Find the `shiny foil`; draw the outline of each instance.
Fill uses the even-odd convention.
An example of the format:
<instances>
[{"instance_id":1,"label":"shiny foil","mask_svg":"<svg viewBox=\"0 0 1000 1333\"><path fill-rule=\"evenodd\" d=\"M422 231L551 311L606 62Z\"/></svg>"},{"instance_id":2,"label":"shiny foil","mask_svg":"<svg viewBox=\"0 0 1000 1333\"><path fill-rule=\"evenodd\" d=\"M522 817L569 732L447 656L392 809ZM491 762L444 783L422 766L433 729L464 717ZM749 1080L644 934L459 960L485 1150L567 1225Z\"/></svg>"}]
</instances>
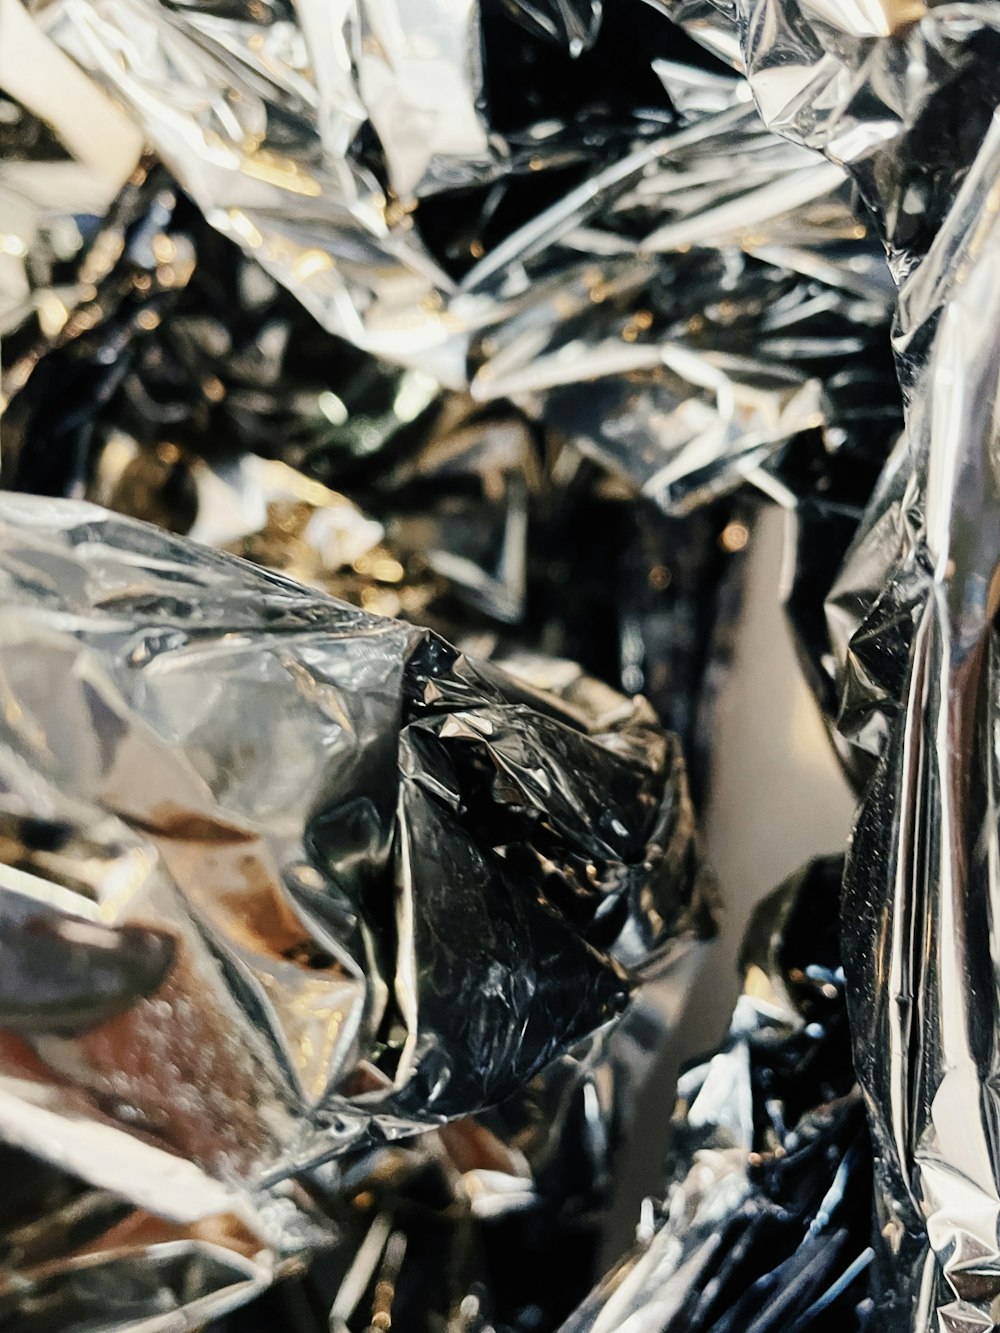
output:
<instances>
[{"instance_id":1,"label":"shiny foil","mask_svg":"<svg viewBox=\"0 0 1000 1333\"><path fill-rule=\"evenodd\" d=\"M562 1326L563 1333L778 1333L874 1329L867 1283L870 1266L871 1154L862 1099L854 1081L839 942L838 907L842 858L830 857L813 862L757 906L742 947L743 988L724 1045L680 1075L667 1191L661 1203L645 1202L636 1245Z\"/></svg>"},{"instance_id":2,"label":"shiny foil","mask_svg":"<svg viewBox=\"0 0 1000 1333\"><path fill-rule=\"evenodd\" d=\"M885 357L892 292L882 256L851 202L843 173L765 130L744 82L723 69L704 70L678 29L640 4L606 14L582 47L513 12L482 11L479 114L492 122L491 142L529 126L534 147L525 172L514 156L480 193L459 180L420 196L398 226L465 274L459 286L483 275L475 325L457 335L459 299L448 296L435 314L419 299L399 320L417 349L432 314L464 348L458 369L425 352L395 350L328 319L312 302L309 269L275 268L268 248L231 231L247 260L198 222L168 172L145 163L119 199L83 261L85 298L47 346L36 345L5 372L4 478L19 489L85 496L278 567L382 613L413 619L490 652L496 640L572 658L628 693L641 689L685 744L699 796L707 785L710 728L703 685L736 601L728 575L749 535L748 491L779 502L811 522L818 499L824 532L811 548L827 557L847 545L834 476L853 477L845 504L863 505L898 416L898 388ZM360 572L338 555L353 543L304 538L301 483L261 476L244 451L273 456L331 488L383 528ZM815 576L799 625L820 693L833 689ZM96 9L47 7L37 20L80 60L79 24L94 28ZM143 125L215 227L224 217L186 150L180 161ZM212 22L219 42L234 23L254 49L292 16L254 14L255 32L228 11ZM281 88L254 85L288 132L305 132L299 110L289 120ZM192 67L165 66L171 117L198 101L177 94ZM342 151L350 161L377 161L379 144L362 131ZM319 195L315 204L329 249L340 223ZM345 337L323 341L300 302ZM401 372L362 354L346 340L412 366ZM591 527L604 533L605 554L579 536ZM171 11L169 23L184 26L194 11ZM403 579L372 577L401 564ZM864 452L865 480L853 467Z\"/></svg>"},{"instance_id":3,"label":"shiny foil","mask_svg":"<svg viewBox=\"0 0 1000 1333\"><path fill-rule=\"evenodd\" d=\"M4 371L3 479L15 489L80 495L236 553L371 610L432 626L551 688L565 690L580 673L536 653L539 646L580 657L607 679L649 692L659 712L690 741L699 789L706 783L709 731L701 725L720 671L718 632L727 633L737 590L731 586L749 530L721 504L692 521L668 520L582 457L553 475L532 421L510 407L482 407L461 395L445 395L427 376L383 366L321 330L290 294L204 222L161 165L144 159L86 245L78 262L77 304L45 338L21 336ZM378 1236L391 1257L420 1220L389 1309L412 1329L444 1320L465 1328L462 1306L474 1300L499 1328L555 1327L595 1275L618 1154L653 1054L675 1023L695 959L689 953L647 978L612 1042L577 1051L457 1135L458 1155L436 1138L373 1152L322 1182L324 1258L293 1280L278 1243L261 1252L262 1271L286 1274L278 1289L254 1300L250 1283L229 1290L225 1274L189 1279L211 1310L250 1299L239 1326L297 1319L324 1330L342 1277L347 1285L335 1308L364 1328L386 1289L357 1288L366 1264L382 1264ZM548 1267L572 1254L573 1280L552 1289ZM148 1301L176 1301L177 1292L150 1277ZM120 1303L108 1284L102 1286L109 1318ZM586 537L593 524L605 534L600 552ZM702 672L711 652L716 666L707 683ZM419 1281L432 1256L438 1273Z\"/></svg>"},{"instance_id":4,"label":"shiny foil","mask_svg":"<svg viewBox=\"0 0 1000 1333\"><path fill-rule=\"evenodd\" d=\"M51 336L13 341L1 381L6 397L0 477L15 490L87 497L116 510L232 551L371 610L430 626L480 653L532 651L570 658L627 693L642 691L684 743L698 791L706 786L711 728L701 723L711 701L705 671L729 632L751 517L744 499L711 501L693 515L667 517L623 475L509 402L478 404L467 395L448 394L422 373L390 368L325 333L290 294L205 223L163 168L146 159L137 169L79 258L77 290L91 289ZM797 442L798 456L826 455L818 430ZM603 535L599 551L588 535L597 528Z\"/></svg>"},{"instance_id":5,"label":"shiny foil","mask_svg":"<svg viewBox=\"0 0 1000 1333\"><path fill-rule=\"evenodd\" d=\"M301 1188L284 1189L256 1207L247 1205L181 1221L156 1216L18 1149L4 1146L0 1153L7 1181L0 1221L3 1269L0 1279L0 1318L11 1333L82 1333L87 1329L189 1329L220 1311L242 1304L268 1288L277 1276L289 1279L301 1266L300 1253L310 1246L330 1245L332 1237L326 1218L319 1222Z\"/></svg>"},{"instance_id":6,"label":"shiny foil","mask_svg":"<svg viewBox=\"0 0 1000 1333\"><path fill-rule=\"evenodd\" d=\"M304 1274L286 1279L218 1324L218 1332L269 1328L274 1323L305 1333L367 1329L385 1322L411 1330L502 1330L506 1333L556 1327L584 1295L596 1269L609 1183L607 1147L614 1136L616 1114L629 1103L615 1084L615 1037L554 1065L513 1099L480 1116L318 1169L304 1183L327 1210L337 1241L320 1250Z\"/></svg>"},{"instance_id":7,"label":"shiny foil","mask_svg":"<svg viewBox=\"0 0 1000 1333\"><path fill-rule=\"evenodd\" d=\"M842 170L766 131L741 79L682 60L691 53L677 29L639 2L586 17L565 5L555 30L535 7L476 5L445 11L375 3L317 17L303 9L206 10L141 1L58 0L35 11L46 32L134 115L147 137L211 222L251 255L337 336L487 404L511 398L669 512L680 513L749 481L773 492L769 477L793 441L835 425L827 381L856 375L884 339L892 295L882 258L853 211Z\"/></svg>"},{"instance_id":8,"label":"shiny foil","mask_svg":"<svg viewBox=\"0 0 1000 1333\"><path fill-rule=\"evenodd\" d=\"M890 458L827 602L843 735L877 769L865 792L845 881L845 955L858 1071L868 1102L878 1165L879 1328L950 1330L996 1327L1000 1280L997 1138L994 1093L998 1021L992 921L997 893L995 610L997 581L995 408L1000 352L997 336L1000 248L997 218L998 147L996 74L1000 35L994 6L875 5L844 10L742 0L736 7L745 63L758 105L772 128L847 165L880 228L899 291L894 346L906 410L906 437Z\"/></svg>"},{"instance_id":9,"label":"shiny foil","mask_svg":"<svg viewBox=\"0 0 1000 1333\"><path fill-rule=\"evenodd\" d=\"M886 353L895 289L844 166L765 111L754 62L746 79L701 57L664 15L636 2L425 6L368 0L348 7L164 5L148 0L58 0L33 10L37 24L135 120L153 149L81 245L47 323L24 318L4 370L3 483L19 490L86 497L280 572L275 577L97 511L6 501L12 637L10 827L11 894L35 904L10 930L17 976L56 977L51 995L11 985L11 1029L41 1068L17 1073L9 1138L68 1167L71 1190L96 1191L158 1237L180 1223L181 1269L163 1277L138 1242L127 1256L147 1303L114 1289L115 1232L93 1234L106 1309L225 1320L226 1333L262 1328L530 1333L563 1320L590 1278L618 1140L712 914L696 855L679 747L648 710L551 657L572 657L628 695L642 689L688 750L699 796L709 770L712 702L736 598L731 573L751 535L754 494L793 513L800 549L788 602L816 694L835 717L858 597L838 581L833 639L821 612L899 429L898 388ZM869 1160L844 1034L842 979L829 933L836 869L824 866L778 897L725 1053L686 1080L675 1186L626 1295L578 1317L640 1328L862 1327ZM670 14L717 54L740 60L733 16L687 3ZM825 933L807 940L803 994L777 939L811 893ZM856 782L870 773L882 720L877 708L839 746ZM89 1317L73 1243L47 1250L73 1318ZM45 1309L45 1270L25 1262L11 1310ZM56 1100L29 1136L38 1087ZM92 1125L109 1135L106 1153L80 1148ZM202 1264L206 1232L221 1237L212 1272ZM718 1190L702 1177L718 1151Z\"/></svg>"},{"instance_id":10,"label":"shiny foil","mask_svg":"<svg viewBox=\"0 0 1000 1333\"><path fill-rule=\"evenodd\" d=\"M163 1219L190 1224L219 1216L266 1214L280 1182L319 1163L506 1103L550 1064L610 1028L637 982L665 980L711 927L713 894L698 857L679 749L642 700L628 700L571 669L546 666L548 694L531 685L532 662L511 663L520 677L467 658L429 632L379 618L207 549L83 504L14 496L2 499L2 617L11 637L3 671L4 967L0 1117L4 1137Z\"/></svg>"}]
</instances>

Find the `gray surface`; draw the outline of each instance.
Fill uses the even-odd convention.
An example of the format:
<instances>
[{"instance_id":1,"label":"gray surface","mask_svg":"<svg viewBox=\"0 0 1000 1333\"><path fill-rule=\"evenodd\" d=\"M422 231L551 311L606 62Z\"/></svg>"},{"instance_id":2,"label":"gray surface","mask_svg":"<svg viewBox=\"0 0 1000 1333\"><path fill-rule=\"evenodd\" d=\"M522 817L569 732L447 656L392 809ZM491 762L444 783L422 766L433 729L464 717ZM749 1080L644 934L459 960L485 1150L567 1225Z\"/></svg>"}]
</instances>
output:
<instances>
[{"instance_id":1,"label":"gray surface","mask_svg":"<svg viewBox=\"0 0 1000 1333\"><path fill-rule=\"evenodd\" d=\"M725 1031L737 992L736 956L750 913L758 900L813 855L843 849L851 826L853 803L797 663L780 604L784 514L774 509L767 511L753 534L746 596L734 662L717 715L716 768L704 831L709 856L718 874L725 905L724 925L695 985L679 1035L665 1053L646 1090L621 1174L618 1200L608 1248L609 1259L631 1243L642 1196L657 1193L678 1065L716 1045Z\"/></svg>"}]
</instances>

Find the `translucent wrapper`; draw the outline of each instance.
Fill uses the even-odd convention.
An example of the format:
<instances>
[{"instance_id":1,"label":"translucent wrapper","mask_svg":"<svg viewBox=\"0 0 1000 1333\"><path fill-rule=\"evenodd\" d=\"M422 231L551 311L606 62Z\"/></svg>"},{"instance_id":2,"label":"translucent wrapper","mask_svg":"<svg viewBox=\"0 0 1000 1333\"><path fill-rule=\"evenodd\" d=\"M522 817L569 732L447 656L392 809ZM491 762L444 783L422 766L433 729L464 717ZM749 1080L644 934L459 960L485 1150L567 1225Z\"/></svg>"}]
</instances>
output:
<instances>
[{"instance_id":1,"label":"translucent wrapper","mask_svg":"<svg viewBox=\"0 0 1000 1333\"><path fill-rule=\"evenodd\" d=\"M758 906L743 943L743 987L724 1046L681 1074L674 1125L670 1182L662 1205L646 1204L637 1244L563 1326L563 1333L772 1333L817 1333L821 1330L858 1330L868 1326L867 1270L870 1266L871 1157L862 1100L854 1081L838 935L838 904L842 858L813 862Z\"/></svg>"},{"instance_id":2,"label":"translucent wrapper","mask_svg":"<svg viewBox=\"0 0 1000 1333\"><path fill-rule=\"evenodd\" d=\"M998 133L996 76L1000 30L993 5L883 5L841 10L741 0L737 7L746 65L758 105L773 128L848 165L881 229L900 292L894 343L906 407L906 438L887 466L828 601L831 641L842 691L841 731L878 769L865 794L846 875L845 950L857 1066L869 1106L878 1166L879 1327L962 1330L994 1328L1000 1291L999 1186L995 1103L998 1022L993 923L997 898L996 718L997 482L995 405L1000 364L1000 233L997 228Z\"/></svg>"},{"instance_id":3,"label":"translucent wrapper","mask_svg":"<svg viewBox=\"0 0 1000 1333\"><path fill-rule=\"evenodd\" d=\"M293 1244L302 1213L280 1182L326 1160L465 1117L516 1097L555 1060L573 1058L568 1088L577 1088L599 1051L580 1044L601 1039L640 979L668 980L711 926L712 890L699 863L679 749L642 700L628 700L571 669L546 667L553 694L491 666L470 660L430 633L376 617L209 550L82 504L7 496L1 502L3 665L4 968L0 994L0 1126L5 1137L168 1222L192 1224L235 1215L257 1240L247 1293ZM588 1117L605 1134L610 1105ZM616 1063L627 1078L628 1034Z\"/></svg>"}]
</instances>

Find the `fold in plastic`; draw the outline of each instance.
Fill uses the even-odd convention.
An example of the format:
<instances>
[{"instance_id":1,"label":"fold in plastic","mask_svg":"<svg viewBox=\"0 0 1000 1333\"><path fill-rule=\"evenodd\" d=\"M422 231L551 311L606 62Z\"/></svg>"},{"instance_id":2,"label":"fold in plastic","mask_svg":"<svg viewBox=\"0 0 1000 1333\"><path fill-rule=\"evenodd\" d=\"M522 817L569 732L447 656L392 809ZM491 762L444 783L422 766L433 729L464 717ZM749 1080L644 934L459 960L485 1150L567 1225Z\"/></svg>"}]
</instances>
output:
<instances>
[{"instance_id":1,"label":"fold in plastic","mask_svg":"<svg viewBox=\"0 0 1000 1333\"><path fill-rule=\"evenodd\" d=\"M862 1099L854 1080L838 934L838 912L842 857L827 857L809 864L758 905L745 937L742 957L743 987L724 1044L682 1073L678 1086L667 1191L661 1204L646 1203L637 1243L561 1327L563 1333L741 1333L857 1333L872 1325L868 1283L870 1266L871 1152Z\"/></svg>"},{"instance_id":2,"label":"fold in plastic","mask_svg":"<svg viewBox=\"0 0 1000 1333\"><path fill-rule=\"evenodd\" d=\"M636 980L664 974L711 928L713 890L699 860L679 749L645 705L565 670L556 696L461 654L431 633L372 616L231 558L83 504L8 496L0 500L0 792L6 866L0 868L5 977L0 987L0 1128L5 1138L171 1222L193 1223L230 1213L260 1222L263 1190L322 1160L464 1117L511 1097L558 1058L617 1019Z\"/></svg>"}]
</instances>

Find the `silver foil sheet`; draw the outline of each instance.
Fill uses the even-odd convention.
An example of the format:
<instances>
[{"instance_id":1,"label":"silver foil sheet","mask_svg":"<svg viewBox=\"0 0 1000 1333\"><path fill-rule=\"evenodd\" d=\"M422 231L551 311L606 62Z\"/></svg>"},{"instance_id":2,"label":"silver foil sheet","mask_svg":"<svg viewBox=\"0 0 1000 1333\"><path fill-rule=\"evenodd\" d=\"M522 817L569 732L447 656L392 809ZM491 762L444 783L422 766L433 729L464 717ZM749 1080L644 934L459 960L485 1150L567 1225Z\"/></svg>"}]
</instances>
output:
<instances>
[{"instance_id":1,"label":"silver foil sheet","mask_svg":"<svg viewBox=\"0 0 1000 1333\"><path fill-rule=\"evenodd\" d=\"M621 1087L622 1028L609 1039L556 1063L515 1097L492 1111L316 1170L304 1182L327 1210L337 1242L316 1254L305 1274L283 1280L262 1297L213 1325L211 1333L239 1333L277 1325L293 1333L359 1332L386 1323L418 1333L447 1330L451 1333L522 1333L558 1326L586 1292L597 1270L618 1119L630 1110L633 1091ZM632 1015L624 1021L632 1026L631 1043L656 1031L647 1014L643 1032ZM680 994L679 977L674 973L673 990Z\"/></svg>"},{"instance_id":2,"label":"silver foil sheet","mask_svg":"<svg viewBox=\"0 0 1000 1333\"><path fill-rule=\"evenodd\" d=\"M992 4L867 6L844 8L740 0L735 9L747 72L759 107L772 128L847 165L880 228L899 289L894 345L906 411L906 437L891 457L829 598L830 646L841 688L841 733L878 771L867 786L846 874L845 953L857 1064L872 1123L879 1179L879 1327L951 1331L995 1328L1000 1294L999 1185L995 1107L998 1020L993 929L997 889L995 612L997 607L996 402L1000 355L997 327L1000 257L997 217L998 146L996 74L1000 43L997 9ZM731 20L720 9L707 27Z\"/></svg>"},{"instance_id":3,"label":"silver foil sheet","mask_svg":"<svg viewBox=\"0 0 1000 1333\"><path fill-rule=\"evenodd\" d=\"M842 169L766 130L740 78L675 60L678 31L638 1L555 32L543 21L523 23L528 6L467 5L458 11L374 4L318 16L300 7L242 9L58 0L34 11L44 30L123 104L206 217L291 291L327 330L387 361L402 364L486 404L509 398L670 512L681 512L751 480L774 494L769 478L793 440L827 429L834 449L839 435L827 389L830 377L858 374L884 336L892 295L881 256L852 208Z\"/></svg>"},{"instance_id":4,"label":"silver foil sheet","mask_svg":"<svg viewBox=\"0 0 1000 1333\"><path fill-rule=\"evenodd\" d=\"M448 394L422 373L391 368L325 333L292 296L204 221L163 167L144 160L88 243L77 268L92 290L49 339L26 327L8 341L0 480L15 490L80 496L253 559L371 610L429 626L481 655L526 650L572 659L627 693L643 692L683 742L696 788L704 786L712 727L700 724L707 659L717 655L731 615L750 522L742 499L719 501L688 517L666 517L620 473L506 401L479 405L467 395ZM849 375L847 400L830 380L837 429L849 442L861 435L849 398L871 377ZM817 430L790 451L809 468L828 455ZM860 401L862 420L872 422L879 384Z\"/></svg>"},{"instance_id":5,"label":"silver foil sheet","mask_svg":"<svg viewBox=\"0 0 1000 1333\"><path fill-rule=\"evenodd\" d=\"M966 1180L990 1183L988 1098L974 1163L936 1083L982 1092L993 1026L985 966L968 971L975 934L923 909L978 864L976 784L911 765L902 730L918 619L954 586L960 618L926 640L937 673L967 645L962 689L986 671L968 617L988 632L991 577L968 534L985 520L949 459L989 435L989 158L954 196L991 115L988 6L813 15L768 4L656 6L749 76L699 68L664 15L637 4L486 5L168 5L149 0L52 0L34 18L131 116L206 219L247 257L236 267L205 243L164 169L143 163L89 250L94 280L63 288L63 313L6 376L5 477L21 488L89 495L409 618L462 629L535 685L474 662L427 632L385 622L106 515L8 502L10 602L10 874L12 957L31 959L42 914L41 996L12 985L10 1023L44 1072L15 1068L8 1135L130 1203L175 1226L172 1171L182 1171L186 1226L239 1213L259 1241L243 1298L312 1242L287 1239L318 1206L335 1247L300 1283L342 1329L375 1326L530 1329L492 1300L484 1218L522 1217L522 1239L558 1233L559 1199L597 1200L624 1059L604 1045L637 977L677 978L709 916L676 746L645 711L561 666L543 668L559 700L538 696L539 663L515 655L527 642L586 657L606 637L620 657L605 677L654 692L662 716L696 706L676 685L678 631L693 627L692 676L705 671L702 576L721 540L746 541L745 519L715 502L747 484L795 512L800 553L789 603L814 683L857 783L881 760L848 878L858 1069L873 1110L881 1189L880 1309L906 1327L919 1283L922 1321L988 1319L992 1214ZM787 1178L747 1162L760 1124L746 1108L755 1051L811 1039L800 1014L768 994L742 1004L716 1073L685 1084L719 1178L683 1168L649 1249L594 1327L774 1329L806 1314L847 1251L828 1229L775 1265L771 1294L752 1310L731 1294L755 1267L725 1261L716 1228L758 1257ZM795 1126L843 1163L860 1114L840 1041L837 1094L821 1089ZM908 433L861 518L897 426L884 355L895 296L875 232L903 289L898 345ZM552 1117L564 1069L589 1147L573 1184L560 1176L567 1137L513 1133ZM447 1292L419 1295L421 1226L447 1220ZM970 703L953 734L981 738L993 723L978 684ZM631 527L598 581L613 512ZM618 611L613 635L590 612L596 588ZM947 986L926 962L956 938ZM228 1272L193 1289L225 1308ZM429 1171L440 1187L430 1210L412 1209ZM116 1146L107 1154L78 1148L95 1126ZM686 616L654 609L672 580ZM778 1115L767 1151L800 1131ZM975 1053L953 1077L954 1033ZM965 526L958 556L944 535L956 513ZM876 220L859 222L851 180ZM372 412L355 385L377 380ZM937 828L962 829L940 853ZM945 770L962 751L941 741Z\"/></svg>"},{"instance_id":6,"label":"silver foil sheet","mask_svg":"<svg viewBox=\"0 0 1000 1333\"><path fill-rule=\"evenodd\" d=\"M646 1201L634 1249L621 1260L561 1329L567 1333L798 1333L875 1328L866 1285L870 1266L871 1160L862 1099L854 1082L839 943L838 910L842 857L812 862L758 906L743 942L743 986L724 1045L681 1074L674 1120L667 1191L661 1202Z\"/></svg>"},{"instance_id":7,"label":"silver foil sheet","mask_svg":"<svg viewBox=\"0 0 1000 1333\"><path fill-rule=\"evenodd\" d=\"M4 1137L168 1224L200 1225L235 1215L259 1240L244 1296L289 1252L317 1242L284 1180L324 1162L505 1104L507 1116L531 1122L523 1092L555 1062L547 1111L580 1093L594 1165L582 1171L583 1191L599 1189L617 1082L629 1083L643 1035L624 1026L616 1052L604 1050L608 1030L639 981L662 1016L676 1001L694 944L711 929L714 893L698 856L680 752L642 700L628 700L571 668L542 664L550 692L538 691L539 663L510 662L519 677L467 658L429 632L375 617L236 560L84 504L9 496L0 501L3 584L0 612L11 642L3 663L3 979L0 983L0 1125ZM543 1133L524 1170L511 1169L506 1141L494 1133L499 1169L479 1183L481 1195L506 1172L530 1195L554 1138ZM604 1094L586 1093L596 1059ZM176 1235L179 1255L199 1238Z\"/></svg>"},{"instance_id":8,"label":"silver foil sheet","mask_svg":"<svg viewBox=\"0 0 1000 1333\"><path fill-rule=\"evenodd\" d=\"M152 1333L198 1328L220 1311L239 1306L269 1288L277 1276L289 1280L301 1267L301 1255L311 1246L330 1245L333 1236L327 1218L321 1224L304 1191L292 1186L268 1199L184 1221L165 1218L135 1206L115 1193L96 1188L36 1157L5 1145L0 1151L5 1178L4 1202L0 1214L0 1249L4 1255L0 1280L0 1319L9 1333L78 1333L95 1329Z\"/></svg>"}]
</instances>

